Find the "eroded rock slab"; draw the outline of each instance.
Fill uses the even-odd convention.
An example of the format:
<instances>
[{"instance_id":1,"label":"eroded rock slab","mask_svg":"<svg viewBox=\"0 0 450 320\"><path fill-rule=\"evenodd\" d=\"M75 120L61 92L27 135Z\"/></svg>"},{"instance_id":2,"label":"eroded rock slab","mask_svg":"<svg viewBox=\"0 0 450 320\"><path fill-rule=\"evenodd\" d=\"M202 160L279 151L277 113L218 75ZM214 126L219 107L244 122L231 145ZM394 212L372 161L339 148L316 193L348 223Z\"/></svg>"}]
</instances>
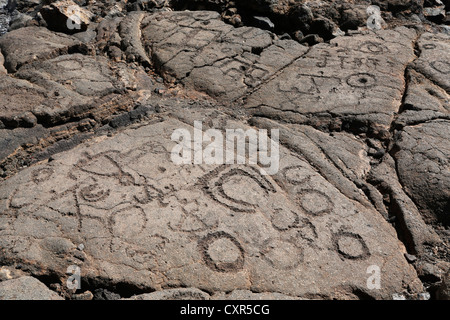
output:
<instances>
[{"instance_id":1,"label":"eroded rock slab","mask_svg":"<svg viewBox=\"0 0 450 320\"><path fill-rule=\"evenodd\" d=\"M442 33L437 34L425 33L419 39L418 44L420 51L420 57L415 64L415 68L424 74L428 78L437 84L448 92L450 92L450 36Z\"/></svg>"},{"instance_id":2,"label":"eroded rock slab","mask_svg":"<svg viewBox=\"0 0 450 320\"><path fill-rule=\"evenodd\" d=\"M65 300L55 292L54 292L49 289L41 282L35 278L26 276L16 279L0 282L0 300Z\"/></svg>"},{"instance_id":3,"label":"eroded rock slab","mask_svg":"<svg viewBox=\"0 0 450 320\"><path fill-rule=\"evenodd\" d=\"M323 119L321 125L332 129L338 127L356 132L367 132L384 139L389 135L388 131L395 114L399 110L405 86L404 73L407 64L414 59L413 44L415 32L404 27L394 30L380 31L374 34L360 35L349 37L338 37L329 44L320 44L315 46L304 56L298 59L276 77L264 84L248 97L246 108L257 110L261 114L310 124L314 124L313 120L308 120L309 117Z\"/></svg>"},{"instance_id":4,"label":"eroded rock slab","mask_svg":"<svg viewBox=\"0 0 450 320\"><path fill-rule=\"evenodd\" d=\"M128 70L124 64L111 65L107 58L87 56L80 54L63 55L49 60L35 62L22 67L14 76L3 75L0 87L0 108L2 112L0 118L7 127L32 126L38 121L47 124L55 124L75 119L82 119L90 114L97 118L111 114L113 109L127 110L132 102L125 90L136 88L135 72Z\"/></svg>"},{"instance_id":5,"label":"eroded rock slab","mask_svg":"<svg viewBox=\"0 0 450 320\"><path fill-rule=\"evenodd\" d=\"M366 132L384 139L388 137L390 125L401 105L405 87L404 73L407 65L415 59L414 50L416 31L404 27L347 37L338 37L329 44L321 44L309 49L291 40L277 40L275 35L267 31L248 27L234 28L220 21L218 14L210 12L174 12L148 16L143 22L143 38L157 64L167 79L179 81L187 87L208 93L224 104L241 108L243 104L250 111L270 117L276 117L306 124L311 124L332 129L340 128L357 132Z\"/></svg>"},{"instance_id":6,"label":"eroded rock slab","mask_svg":"<svg viewBox=\"0 0 450 320\"><path fill-rule=\"evenodd\" d=\"M257 86L306 52L307 48L291 40L275 40L275 35L267 31L250 27L235 28L221 21L218 13L206 11L204 12L171 12L154 14L144 19L142 32L146 45L151 49L151 53L157 65L168 80L177 80L191 88L206 92L220 101L228 103L244 96L248 90Z\"/></svg>"},{"instance_id":7,"label":"eroded rock slab","mask_svg":"<svg viewBox=\"0 0 450 320\"><path fill-rule=\"evenodd\" d=\"M83 49L81 42L75 38L70 36L50 31L46 28L34 27L24 27L10 32L0 38L0 48L5 58L5 67L10 72L16 72L21 66L37 60L55 58L53 57L70 52L76 52Z\"/></svg>"},{"instance_id":8,"label":"eroded rock slab","mask_svg":"<svg viewBox=\"0 0 450 320\"><path fill-rule=\"evenodd\" d=\"M448 140L450 133L450 121L442 120L434 120L417 125L405 127L398 135L396 143L398 150L395 156L397 161L398 172L400 180L405 187L405 190L409 195L418 205L429 222L436 221L440 221L447 225L450 223L449 211L450 205L449 201L450 197L449 187L450 185L450 169L449 164L450 152Z\"/></svg>"},{"instance_id":9,"label":"eroded rock slab","mask_svg":"<svg viewBox=\"0 0 450 320\"><path fill-rule=\"evenodd\" d=\"M377 211L345 196L312 167L308 159L282 148L280 172L273 177L261 175L258 167L239 165L220 166L206 165L175 165L169 157L174 143L169 139L175 129L191 127L171 118L161 122L128 130L111 138L103 137L56 156L52 162L28 168L3 183L0 188L0 261L12 259L26 264L36 274L42 272L42 266L64 277L68 266L78 264L82 271L82 277L107 279L113 283L125 283L141 288L160 290L165 287L192 287L211 292L228 292L234 290L250 290L254 292L275 292L296 297L356 298L362 293L379 298L391 298L392 294L406 290L419 293L422 289L415 272L403 256L404 249L397 239L395 231ZM367 290L367 268L373 265L380 266L384 283L381 290ZM238 122L227 122L225 128L242 127ZM83 251L78 250L81 243L84 247Z\"/></svg>"}]
</instances>

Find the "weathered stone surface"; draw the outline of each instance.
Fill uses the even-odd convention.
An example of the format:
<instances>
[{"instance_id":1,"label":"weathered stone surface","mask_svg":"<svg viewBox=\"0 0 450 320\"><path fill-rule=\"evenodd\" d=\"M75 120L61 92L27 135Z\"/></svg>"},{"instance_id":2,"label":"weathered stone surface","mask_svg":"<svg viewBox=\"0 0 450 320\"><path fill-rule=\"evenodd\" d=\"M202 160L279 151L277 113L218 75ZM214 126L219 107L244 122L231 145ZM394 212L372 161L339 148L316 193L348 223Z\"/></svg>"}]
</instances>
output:
<instances>
[{"instance_id":1,"label":"weathered stone surface","mask_svg":"<svg viewBox=\"0 0 450 320\"><path fill-rule=\"evenodd\" d=\"M421 74L413 70L408 70L407 76L408 86L405 96L401 112L395 121L396 125L403 126L412 125L436 119L450 119L450 96L446 91Z\"/></svg>"},{"instance_id":2,"label":"weathered stone surface","mask_svg":"<svg viewBox=\"0 0 450 320\"><path fill-rule=\"evenodd\" d=\"M440 221L449 226L450 222L449 212L450 206L449 198L450 200L450 166L449 162L450 154L448 139L450 135L450 121L440 120L434 120L425 123L406 127L398 135L396 142L398 149L395 156L397 161L398 172L400 180L404 186L407 193L417 204L428 221Z\"/></svg>"},{"instance_id":3,"label":"weathered stone surface","mask_svg":"<svg viewBox=\"0 0 450 320\"><path fill-rule=\"evenodd\" d=\"M426 250L426 246L432 246L441 242L438 236L431 227L426 224L421 214L414 202L407 195L402 185L398 180L396 172L396 164L394 160L389 154L385 154L380 163L373 166L368 176L368 180L379 189L389 195L389 203L388 210L390 216L386 217L389 220L394 220L399 237L406 246L409 251L415 254L423 254Z\"/></svg>"},{"instance_id":4,"label":"weathered stone surface","mask_svg":"<svg viewBox=\"0 0 450 320\"><path fill-rule=\"evenodd\" d=\"M22 277L17 279L0 282L0 300L65 300L57 294L46 287L45 285L35 278L26 276L28 277Z\"/></svg>"},{"instance_id":5,"label":"weathered stone surface","mask_svg":"<svg viewBox=\"0 0 450 320\"><path fill-rule=\"evenodd\" d=\"M246 95L247 91L257 86L306 52L307 48L292 40L274 40L274 35L267 31L249 27L235 28L222 22L219 15L214 12L169 12L151 15L143 21L143 36L146 41L157 66L168 80L179 81L190 88L205 92L223 102L233 101Z\"/></svg>"},{"instance_id":6,"label":"weathered stone surface","mask_svg":"<svg viewBox=\"0 0 450 320\"><path fill-rule=\"evenodd\" d=\"M5 130L7 129L0 130L0 160L4 159L9 155L14 153L14 151L22 145L27 144L38 143L39 139L43 138L45 135L45 129L41 126L37 126L31 129L19 128L12 130Z\"/></svg>"},{"instance_id":7,"label":"weathered stone surface","mask_svg":"<svg viewBox=\"0 0 450 320\"><path fill-rule=\"evenodd\" d=\"M235 101L241 105L244 97L246 109L271 116L283 114L282 118L303 118L303 122L310 124L307 118L312 115L324 119L325 125L349 127L355 131L367 132L385 139L395 114L399 110L405 88L404 74L406 66L415 58L413 44L416 34L413 30L404 28L348 37L339 37L326 44L317 45L310 50L290 40L274 40L270 32L248 27L233 29L219 21L216 13L204 13L176 12L150 16L144 21L150 24L143 31L144 38L148 39L152 54L166 78L180 81L189 88L206 92L226 104Z\"/></svg>"},{"instance_id":8,"label":"weathered stone surface","mask_svg":"<svg viewBox=\"0 0 450 320\"><path fill-rule=\"evenodd\" d=\"M79 54L63 55L53 59L32 63L21 68L16 74L15 78L5 75L0 86L0 96L4 97L0 101L1 119L8 127L16 127L22 122L27 122L27 114L37 118L42 122L55 124L75 118L82 118L90 113L94 115L112 113L114 108L126 110L130 103L126 101L126 94L120 97L120 93L125 92L126 88L132 89L136 86L133 72L126 69L124 65L111 65L106 58L86 56ZM122 105L114 106L116 99L121 99Z\"/></svg>"},{"instance_id":9,"label":"weathered stone surface","mask_svg":"<svg viewBox=\"0 0 450 320\"><path fill-rule=\"evenodd\" d=\"M0 48L5 58L5 67L10 72L16 72L21 66L37 60L50 59L59 55L80 50L82 46L80 41L70 36L53 32L44 28L36 27L26 27L10 32L0 38Z\"/></svg>"},{"instance_id":10,"label":"weathered stone surface","mask_svg":"<svg viewBox=\"0 0 450 320\"><path fill-rule=\"evenodd\" d=\"M1 224L0 230L1 260L18 259L34 270L32 260L59 274L64 274L69 264L80 264L83 277L91 278L102 277L116 283L129 283L137 287L159 289L163 286L195 287L210 292L220 292L238 289L265 292L277 292L291 296L356 298L360 292L380 298L387 298L417 281L417 276L404 258L394 231L376 211L344 196L301 157L282 149L280 172L273 178L260 175L259 169L245 166L177 166L170 161L170 150L175 144L169 139L174 129L189 127L175 120L167 120L160 123L126 131L114 137L83 145L57 156L53 162L26 169L0 186ZM376 292L366 290L367 268L371 265L383 266L385 286ZM75 247L84 243L84 259L78 260ZM226 128L241 126L237 123L227 123Z\"/></svg>"},{"instance_id":11,"label":"weathered stone surface","mask_svg":"<svg viewBox=\"0 0 450 320\"><path fill-rule=\"evenodd\" d=\"M427 77L444 89L449 93L450 89L450 35L446 35L442 33L437 34L425 33L420 38L418 41L418 46L420 50L420 58L415 63L415 68L421 72Z\"/></svg>"}]
</instances>

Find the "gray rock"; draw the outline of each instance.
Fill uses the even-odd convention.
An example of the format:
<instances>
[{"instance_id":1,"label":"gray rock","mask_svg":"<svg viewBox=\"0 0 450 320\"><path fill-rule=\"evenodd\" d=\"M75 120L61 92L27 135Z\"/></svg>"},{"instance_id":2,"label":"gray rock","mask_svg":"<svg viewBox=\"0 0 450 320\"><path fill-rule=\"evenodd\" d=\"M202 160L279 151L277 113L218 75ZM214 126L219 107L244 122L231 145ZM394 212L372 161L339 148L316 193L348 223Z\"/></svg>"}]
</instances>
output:
<instances>
[{"instance_id":1,"label":"gray rock","mask_svg":"<svg viewBox=\"0 0 450 320\"><path fill-rule=\"evenodd\" d=\"M41 282L35 278L27 276L16 279L0 282L0 300L65 300L54 292L49 289Z\"/></svg>"},{"instance_id":2,"label":"gray rock","mask_svg":"<svg viewBox=\"0 0 450 320\"><path fill-rule=\"evenodd\" d=\"M35 27L19 28L0 38L0 46L9 74L0 71L0 174L8 179L0 183L0 261L8 265L18 264L34 276L54 275L64 284L71 264L80 266L83 280L93 286L86 294L70 295L75 299L120 299L121 288L153 293L135 296L131 299L356 299L361 298L392 299L395 294L409 292L407 298L426 298L420 278L429 280L444 269L446 232L433 230L434 223L447 223L448 183L449 94L445 60L450 42L445 34L422 34L404 27L375 31L359 31L308 47L256 27L235 27L222 21L220 13L208 11L158 12L134 12L125 15L125 3L88 3L86 8L105 17L74 37ZM263 176L258 165L176 165L170 159L172 132L182 128L191 131L194 120L203 120L205 127L224 130L232 128L280 129L280 170L271 176ZM338 35L337 22L345 8L312 0L295 11L289 1L249 1L236 9L232 5L222 17L237 18L240 9L265 4L250 14L266 17L278 24L282 15L289 21L296 15L306 17L301 28L296 24L291 31L322 32L325 38ZM371 291L367 285L369 266L381 267L383 288ZM405 10L405 1L390 1L385 6ZM229 2L192 0L188 3L213 3L219 7ZM11 273L1 271L2 279L10 281ZM151 10L167 5L159 0ZM15 176L11 168L22 168Z\"/></svg>"},{"instance_id":3,"label":"gray rock","mask_svg":"<svg viewBox=\"0 0 450 320\"><path fill-rule=\"evenodd\" d=\"M425 33L419 38L418 45L420 49L420 57L416 61L414 65L416 69L448 92L450 92L450 76L449 78L450 70L450 36L442 33L435 34Z\"/></svg>"},{"instance_id":4,"label":"gray rock","mask_svg":"<svg viewBox=\"0 0 450 320\"><path fill-rule=\"evenodd\" d=\"M273 31L275 27L274 23L268 18L267 17L255 16L253 18L255 26L262 29Z\"/></svg>"},{"instance_id":5,"label":"gray rock","mask_svg":"<svg viewBox=\"0 0 450 320\"><path fill-rule=\"evenodd\" d=\"M450 224L450 218L448 212L450 195L449 191L450 181L449 161L450 151L448 144L448 137L450 134L450 121L442 120L432 120L428 122L406 127L398 134L396 141L396 146L398 150L395 155L400 180L404 186L405 191L415 201L424 217L427 222L433 222L438 221L448 225Z\"/></svg>"},{"instance_id":6,"label":"gray rock","mask_svg":"<svg viewBox=\"0 0 450 320\"><path fill-rule=\"evenodd\" d=\"M440 7L436 7L430 8L429 7L423 8L424 16L429 20L438 23L442 22L446 17L446 13L444 5Z\"/></svg>"}]
</instances>

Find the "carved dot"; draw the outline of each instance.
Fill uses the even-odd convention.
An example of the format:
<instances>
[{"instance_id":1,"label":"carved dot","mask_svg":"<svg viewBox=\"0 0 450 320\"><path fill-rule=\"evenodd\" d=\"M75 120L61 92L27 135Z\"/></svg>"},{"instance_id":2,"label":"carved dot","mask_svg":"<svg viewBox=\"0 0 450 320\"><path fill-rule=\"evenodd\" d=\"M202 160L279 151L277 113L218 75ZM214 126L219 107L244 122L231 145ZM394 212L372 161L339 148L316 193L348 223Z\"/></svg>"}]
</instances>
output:
<instances>
[{"instance_id":1,"label":"carved dot","mask_svg":"<svg viewBox=\"0 0 450 320\"><path fill-rule=\"evenodd\" d=\"M347 84L353 87L360 88L368 88L372 87L376 85L376 80L375 76L368 73L357 73L359 74L354 74L348 77L347 80Z\"/></svg>"},{"instance_id":2,"label":"carved dot","mask_svg":"<svg viewBox=\"0 0 450 320\"><path fill-rule=\"evenodd\" d=\"M300 195L299 200L298 199L300 205L306 212L315 216L319 216L329 212L333 209L334 205L329 196L324 193L320 191L314 190L307 190L304 194Z\"/></svg>"},{"instance_id":3,"label":"carved dot","mask_svg":"<svg viewBox=\"0 0 450 320\"><path fill-rule=\"evenodd\" d=\"M297 247L293 244L289 242L281 240L269 240L266 245L263 251L261 252L264 259L273 267L277 269L284 270L290 270L295 268L302 262L303 258L303 253L301 249Z\"/></svg>"},{"instance_id":4,"label":"carved dot","mask_svg":"<svg viewBox=\"0 0 450 320\"><path fill-rule=\"evenodd\" d=\"M236 272L242 269L244 264L244 251L240 243L231 235L225 232L214 232L216 233L211 233L199 241L199 247L203 260L208 267L213 270L219 272Z\"/></svg>"},{"instance_id":5,"label":"carved dot","mask_svg":"<svg viewBox=\"0 0 450 320\"><path fill-rule=\"evenodd\" d=\"M340 232L334 236L334 242L335 248L341 256L347 259L356 260L362 260L368 258L370 254L369 250L365 242L361 236L357 234L346 232Z\"/></svg>"}]
</instances>

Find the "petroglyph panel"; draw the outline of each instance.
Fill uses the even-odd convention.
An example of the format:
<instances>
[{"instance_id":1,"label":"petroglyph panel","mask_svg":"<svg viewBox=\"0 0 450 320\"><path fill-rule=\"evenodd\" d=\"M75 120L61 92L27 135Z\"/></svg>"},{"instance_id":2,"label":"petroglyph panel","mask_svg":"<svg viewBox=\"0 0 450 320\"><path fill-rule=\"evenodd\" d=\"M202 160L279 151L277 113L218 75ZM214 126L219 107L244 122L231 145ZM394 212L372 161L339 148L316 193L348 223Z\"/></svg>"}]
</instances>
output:
<instances>
[{"instance_id":1,"label":"petroglyph panel","mask_svg":"<svg viewBox=\"0 0 450 320\"><path fill-rule=\"evenodd\" d=\"M329 44L319 44L315 46L303 56L297 59L274 78L263 84L248 98L246 107L263 114L282 112L295 113L307 115L312 114L329 114L342 117L352 115L353 119L357 118L369 120L370 126L387 129L400 105L405 84L403 78L405 66L414 59L413 48L414 32L404 28L351 37L338 37ZM376 114L375 120L367 118L368 114Z\"/></svg>"},{"instance_id":2,"label":"petroglyph panel","mask_svg":"<svg viewBox=\"0 0 450 320\"><path fill-rule=\"evenodd\" d=\"M244 96L248 91L256 87L306 52L307 48L291 40L277 40L275 35L267 31L251 27L234 28L220 20L219 14L205 11L200 14L196 12L164 12L148 16L143 21L143 40L156 62L157 66L168 80L181 82L188 87L205 92L224 102L229 102Z\"/></svg>"},{"instance_id":3,"label":"petroglyph panel","mask_svg":"<svg viewBox=\"0 0 450 320\"><path fill-rule=\"evenodd\" d=\"M336 288L350 286L365 290L367 266L374 264L382 266L388 284L378 294L387 297L418 278L403 257L395 232L374 209L344 196L303 158L281 148L281 169L275 176L262 176L258 167L246 165L175 165L170 160L170 151L176 144L170 140L172 132L177 128L194 129L176 120L166 120L156 124L129 129L113 137L102 137L56 156L53 161L29 168L3 183L0 189L0 240L2 257L11 257L30 265L42 265L58 274L64 274L67 267L75 262L81 266L84 277L101 277L117 283L125 281L138 286L157 289L175 284L185 287L194 287L212 292L239 289L299 296L327 292L331 297ZM75 248L84 244L83 260ZM55 246L64 247L55 251Z\"/></svg>"}]
</instances>

